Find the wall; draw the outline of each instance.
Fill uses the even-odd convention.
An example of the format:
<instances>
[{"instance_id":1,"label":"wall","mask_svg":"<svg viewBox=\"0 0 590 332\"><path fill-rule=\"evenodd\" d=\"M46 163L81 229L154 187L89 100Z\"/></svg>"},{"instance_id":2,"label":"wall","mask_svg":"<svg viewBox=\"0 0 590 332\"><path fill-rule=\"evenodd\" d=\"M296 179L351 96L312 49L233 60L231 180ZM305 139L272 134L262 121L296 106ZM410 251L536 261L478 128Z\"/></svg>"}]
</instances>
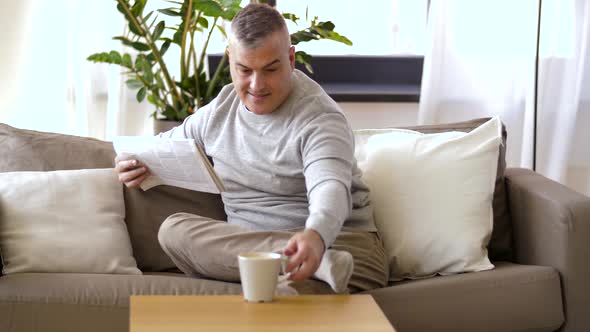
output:
<instances>
[{"instance_id":1,"label":"wall","mask_svg":"<svg viewBox=\"0 0 590 332\"><path fill-rule=\"evenodd\" d=\"M22 72L23 60L22 52L26 48L28 40L24 37L29 33L25 30L31 25L25 23L30 19L25 14L29 12L28 8L32 5L30 0L24 0L20 1L0 1L0 43L2 46L0 48L0 122L2 122L3 116L16 109L16 95L23 83L21 79L22 75L17 74Z\"/></svg>"},{"instance_id":2,"label":"wall","mask_svg":"<svg viewBox=\"0 0 590 332\"><path fill-rule=\"evenodd\" d=\"M339 103L348 119L354 129L381 128L405 126L415 125L417 123L418 107L418 103L387 103L383 102L367 103L345 102Z\"/></svg>"}]
</instances>

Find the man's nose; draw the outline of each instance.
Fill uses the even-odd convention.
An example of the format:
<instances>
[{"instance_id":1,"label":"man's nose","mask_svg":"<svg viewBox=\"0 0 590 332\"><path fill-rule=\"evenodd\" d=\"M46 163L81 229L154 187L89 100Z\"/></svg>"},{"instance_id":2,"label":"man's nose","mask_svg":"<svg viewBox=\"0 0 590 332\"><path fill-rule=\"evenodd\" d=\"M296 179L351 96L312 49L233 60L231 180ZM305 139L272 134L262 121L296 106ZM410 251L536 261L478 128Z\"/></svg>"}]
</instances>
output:
<instances>
[{"instance_id":1,"label":"man's nose","mask_svg":"<svg viewBox=\"0 0 590 332\"><path fill-rule=\"evenodd\" d=\"M253 73L250 82L250 90L255 92L256 91L260 91L265 88L265 84L264 79L262 75L258 73Z\"/></svg>"}]
</instances>

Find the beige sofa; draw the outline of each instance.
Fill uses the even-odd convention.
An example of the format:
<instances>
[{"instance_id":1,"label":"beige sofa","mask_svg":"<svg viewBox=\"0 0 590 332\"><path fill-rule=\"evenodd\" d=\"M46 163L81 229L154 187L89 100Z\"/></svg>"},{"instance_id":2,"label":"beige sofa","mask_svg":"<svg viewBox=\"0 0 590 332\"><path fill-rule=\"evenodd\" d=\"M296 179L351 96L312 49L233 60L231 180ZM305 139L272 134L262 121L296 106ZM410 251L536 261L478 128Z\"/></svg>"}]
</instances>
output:
<instances>
[{"instance_id":1,"label":"beige sofa","mask_svg":"<svg viewBox=\"0 0 590 332\"><path fill-rule=\"evenodd\" d=\"M488 249L496 268L490 271L399 282L369 292L398 331L590 331L590 266L587 261L590 256L590 199L527 169L504 169L504 154L501 152L494 202L494 231ZM124 331L128 329L129 296L133 294L240 294L240 284L184 277L157 244L157 233L160 223L170 214L181 211L224 219L223 206L219 196L160 186L146 192L125 189L126 222L133 248L134 256L144 275L22 273L0 277L0 331ZM111 167L114 154L111 143L93 139L23 130L0 124L0 172L17 171L40 171ZM425 132L456 130L469 131L485 121L481 119L462 123L412 128ZM326 288L320 282L310 281L308 291L326 292Z\"/></svg>"}]
</instances>

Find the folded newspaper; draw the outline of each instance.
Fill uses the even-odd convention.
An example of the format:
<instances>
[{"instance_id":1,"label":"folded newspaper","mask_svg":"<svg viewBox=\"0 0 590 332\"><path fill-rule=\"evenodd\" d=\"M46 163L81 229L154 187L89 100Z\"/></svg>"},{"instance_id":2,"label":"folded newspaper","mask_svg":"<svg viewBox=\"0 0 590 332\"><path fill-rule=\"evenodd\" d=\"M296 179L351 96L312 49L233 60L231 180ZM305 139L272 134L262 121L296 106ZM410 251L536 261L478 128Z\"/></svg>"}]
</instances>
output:
<instances>
[{"instance_id":1,"label":"folded newspaper","mask_svg":"<svg viewBox=\"0 0 590 332\"><path fill-rule=\"evenodd\" d=\"M142 182L140 186L144 191L158 185L169 185L202 192L217 193L225 191L223 184L201 147L197 145L193 139L181 139L163 138L155 136L116 136L113 141L114 148L118 156L136 159L147 166L150 171L150 176Z\"/></svg>"}]
</instances>

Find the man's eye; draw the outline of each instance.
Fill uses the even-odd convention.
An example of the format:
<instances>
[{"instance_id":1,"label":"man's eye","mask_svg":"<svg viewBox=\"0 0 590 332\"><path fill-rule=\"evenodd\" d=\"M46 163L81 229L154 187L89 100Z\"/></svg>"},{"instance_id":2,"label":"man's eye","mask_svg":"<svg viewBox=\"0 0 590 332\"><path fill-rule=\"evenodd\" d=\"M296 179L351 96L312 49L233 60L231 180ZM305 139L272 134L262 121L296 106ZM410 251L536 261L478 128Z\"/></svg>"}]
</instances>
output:
<instances>
[{"instance_id":1,"label":"man's eye","mask_svg":"<svg viewBox=\"0 0 590 332\"><path fill-rule=\"evenodd\" d=\"M244 68L240 68L239 71L244 74L247 74L251 72L251 70L249 69Z\"/></svg>"},{"instance_id":2,"label":"man's eye","mask_svg":"<svg viewBox=\"0 0 590 332\"><path fill-rule=\"evenodd\" d=\"M269 68L265 70L268 72L274 72L278 69L274 68Z\"/></svg>"}]
</instances>

